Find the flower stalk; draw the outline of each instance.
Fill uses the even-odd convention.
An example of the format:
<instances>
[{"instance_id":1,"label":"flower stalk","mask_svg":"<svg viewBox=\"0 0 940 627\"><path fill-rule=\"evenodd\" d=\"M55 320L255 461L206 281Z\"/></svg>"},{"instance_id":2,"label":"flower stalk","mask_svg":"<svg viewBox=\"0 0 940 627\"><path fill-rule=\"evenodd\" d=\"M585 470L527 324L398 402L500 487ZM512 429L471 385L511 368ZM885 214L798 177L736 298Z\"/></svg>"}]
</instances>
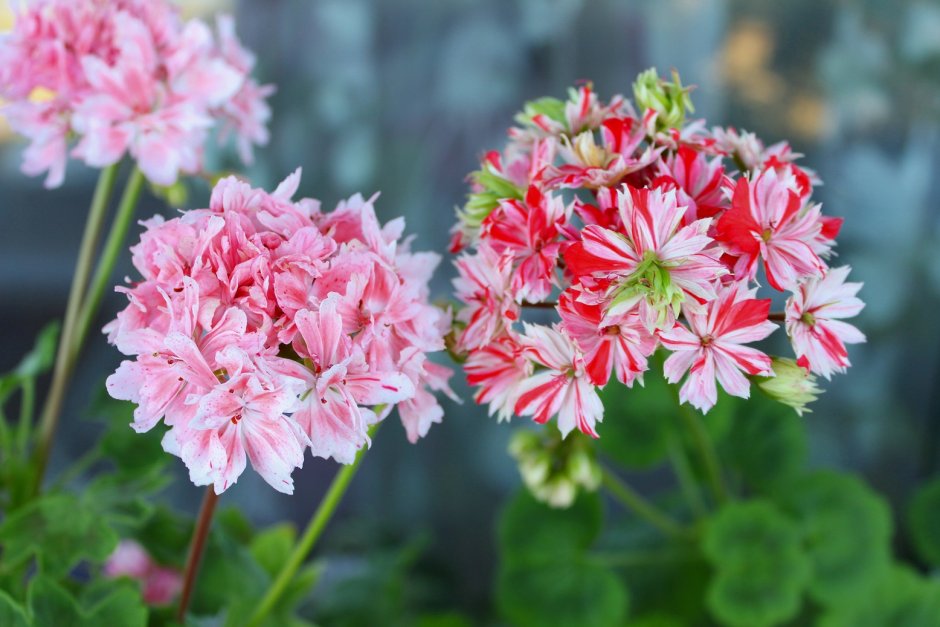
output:
<instances>
[{"instance_id":1,"label":"flower stalk","mask_svg":"<svg viewBox=\"0 0 940 627\"><path fill-rule=\"evenodd\" d=\"M40 419L38 440L35 452L35 480L34 491L38 492L41 485L68 385L74 366L73 349L79 315L84 301L83 294L90 278L94 254L105 220L107 207L116 180L118 164L105 168L101 171L92 200L80 246L65 313L52 379Z\"/></svg>"},{"instance_id":2,"label":"flower stalk","mask_svg":"<svg viewBox=\"0 0 940 627\"><path fill-rule=\"evenodd\" d=\"M142 171L135 166L128 179L119 205L86 296L82 304L71 348L71 359L76 360L86 338L92 322L97 313L118 257L123 248L124 241L135 214L145 178Z\"/></svg>"},{"instance_id":3,"label":"flower stalk","mask_svg":"<svg viewBox=\"0 0 940 627\"><path fill-rule=\"evenodd\" d=\"M618 477L608 468L602 466L602 482L612 496L619 502L638 516L668 536L675 537L681 537L687 535L687 530L650 502L638 492Z\"/></svg>"},{"instance_id":4,"label":"flower stalk","mask_svg":"<svg viewBox=\"0 0 940 627\"><path fill-rule=\"evenodd\" d=\"M193 592L216 505L219 497L215 492L214 488L211 484L206 490L194 530L187 557L184 574L184 581L177 613L177 621L182 624Z\"/></svg>"},{"instance_id":5,"label":"flower stalk","mask_svg":"<svg viewBox=\"0 0 940 627\"><path fill-rule=\"evenodd\" d=\"M358 469L367 450L363 447L358 453L353 463L342 467L336 475L301 537L275 579L256 608L254 613L247 623L248 627L257 627L277 604L300 567L311 551L335 512ZM370 429L370 438L373 437L380 424L379 422Z\"/></svg>"}]
</instances>

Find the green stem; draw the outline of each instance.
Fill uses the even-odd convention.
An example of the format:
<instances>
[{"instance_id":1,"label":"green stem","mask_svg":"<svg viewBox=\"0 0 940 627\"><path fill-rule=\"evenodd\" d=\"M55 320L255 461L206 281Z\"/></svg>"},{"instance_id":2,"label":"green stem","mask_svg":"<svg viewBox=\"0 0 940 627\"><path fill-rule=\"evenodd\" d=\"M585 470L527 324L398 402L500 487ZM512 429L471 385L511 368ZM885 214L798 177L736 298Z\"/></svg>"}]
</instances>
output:
<instances>
[{"instance_id":1,"label":"green stem","mask_svg":"<svg viewBox=\"0 0 940 627\"><path fill-rule=\"evenodd\" d=\"M353 463L342 467L333 480L327 492L321 501L303 534L295 546L293 551L247 623L248 627L257 627L277 604L299 568L310 552L330 520L358 469L366 451L365 446L357 455ZM375 431L381 423L377 423L370 430L370 437L374 435Z\"/></svg>"},{"instance_id":2,"label":"green stem","mask_svg":"<svg viewBox=\"0 0 940 627\"><path fill-rule=\"evenodd\" d=\"M691 434L695 445L698 451L705 469L709 483L717 501L721 503L726 502L729 497L728 491L724 483L717 455L713 444L699 415L687 406L681 405L681 414L687 428Z\"/></svg>"},{"instance_id":3,"label":"green stem","mask_svg":"<svg viewBox=\"0 0 940 627\"><path fill-rule=\"evenodd\" d=\"M21 403L19 421L17 429L17 445L22 454L22 459L26 459L28 454L27 451L30 430L32 423L35 401L35 380L26 376L21 382Z\"/></svg>"},{"instance_id":4,"label":"green stem","mask_svg":"<svg viewBox=\"0 0 940 627\"><path fill-rule=\"evenodd\" d=\"M71 358L73 338L84 291L88 283L95 251L105 219L108 202L115 183L118 167L117 163L102 170L96 187L83 234L71 286L50 387L40 420L35 460L36 475L33 490L38 492L44 474L68 384L74 365Z\"/></svg>"},{"instance_id":5,"label":"green stem","mask_svg":"<svg viewBox=\"0 0 940 627\"><path fill-rule=\"evenodd\" d=\"M622 504L650 524L669 536L684 536L688 534L684 528L646 499L606 467L602 467L602 479L603 483L610 493Z\"/></svg>"},{"instance_id":6,"label":"green stem","mask_svg":"<svg viewBox=\"0 0 940 627\"><path fill-rule=\"evenodd\" d=\"M110 231L107 238L93 278L81 308L71 348L71 356L73 360L77 359L92 322L97 313L106 289L111 282L111 276L118 257L123 249L126 236L132 222L145 178L139 168L135 166L127 182Z\"/></svg>"}]
</instances>

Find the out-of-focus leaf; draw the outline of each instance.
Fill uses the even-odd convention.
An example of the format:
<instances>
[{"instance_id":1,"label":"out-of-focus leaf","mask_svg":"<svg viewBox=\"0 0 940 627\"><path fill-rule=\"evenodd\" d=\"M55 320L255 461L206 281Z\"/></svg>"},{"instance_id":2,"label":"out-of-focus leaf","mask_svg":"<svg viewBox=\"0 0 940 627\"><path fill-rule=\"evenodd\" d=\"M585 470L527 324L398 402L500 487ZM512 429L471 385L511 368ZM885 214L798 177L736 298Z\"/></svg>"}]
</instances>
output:
<instances>
[{"instance_id":1,"label":"out-of-focus leaf","mask_svg":"<svg viewBox=\"0 0 940 627\"><path fill-rule=\"evenodd\" d=\"M23 379L33 379L49 370L54 362L59 331L59 322L54 322L47 325L39 334L33 348L24 356L13 370L0 378L0 403L4 402L11 392L17 388Z\"/></svg>"},{"instance_id":2,"label":"out-of-focus leaf","mask_svg":"<svg viewBox=\"0 0 940 627\"><path fill-rule=\"evenodd\" d=\"M231 538L240 544L247 545L251 542L255 535L255 531L251 523L242 510L236 507L228 507L222 509L216 514L215 521L218 526Z\"/></svg>"},{"instance_id":3,"label":"out-of-focus leaf","mask_svg":"<svg viewBox=\"0 0 940 627\"><path fill-rule=\"evenodd\" d=\"M73 495L53 493L36 500L9 516L0 527L0 542L3 546L3 559L8 568L20 565L32 557L36 557L40 572L55 577L65 576L80 560L88 559L94 562L100 562L107 558L117 545L118 538L109 525L103 523L98 511Z\"/></svg>"},{"instance_id":4,"label":"out-of-focus leaf","mask_svg":"<svg viewBox=\"0 0 940 627\"><path fill-rule=\"evenodd\" d=\"M526 490L521 490L504 511L501 517L498 533L501 551L504 558L512 561L518 558L527 558L546 554L553 555L584 551L600 533L602 521L602 511L600 499L596 493L581 493L569 509L552 508L537 501Z\"/></svg>"},{"instance_id":5,"label":"out-of-focus leaf","mask_svg":"<svg viewBox=\"0 0 940 627\"><path fill-rule=\"evenodd\" d=\"M688 624L679 619L666 614L655 613L657 614L649 614L630 620L626 623L626 627L684 627Z\"/></svg>"},{"instance_id":6,"label":"out-of-focus leaf","mask_svg":"<svg viewBox=\"0 0 940 627\"><path fill-rule=\"evenodd\" d=\"M813 564L812 577L809 587L810 595L824 606L854 600L869 593L877 583L890 563L890 542L892 527L890 511L885 501L858 479L852 476L828 471L821 471L809 474L789 484L781 495L780 503L798 519L805 545Z\"/></svg>"},{"instance_id":7,"label":"out-of-focus leaf","mask_svg":"<svg viewBox=\"0 0 940 627\"><path fill-rule=\"evenodd\" d=\"M659 372L646 374L644 387L635 382L631 389L613 378L600 393L605 410L603 423L597 427L600 437L597 441L599 448L616 461L630 468L648 468L665 460L668 455L670 434L675 428L675 417L679 410L675 396Z\"/></svg>"},{"instance_id":8,"label":"out-of-focus leaf","mask_svg":"<svg viewBox=\"0 0 940 627\"><path fill-rule=\"evenodd\" d=\"M501 612L511 624L520 627L567 627L575 624L581 627L611 627L623 624L628 606L627 590L612 571L581 556L559 555L505 564L498 575L497 601Z\"/></svg>"},{"instance_id":9,"label":"out-of-focus leaf","mask_svg":"<svg viewBox=\"0 0 940 627\"><path fill-rule=\"evenodd\" d=\"M192 601L191 609L194 614L214 614L232 606L238 599L258 598L268 586L270 578L262 566L255 561L247 547L239 543L221 529L216 528L210 534L200 571L199 582Z\"/></svg>"},{"instance_id":10,"label":"out-of-focus leaf","mask_svg":"<svg viewBox=\"0 0 940 627\"><path fill-rule=\"evenodd\" d=\"M442 613L426 614L419 617L415 627L473 627L474 623L470 618L455 612Z\"/></svg>"},{"instance_id":11,"label":"out-of-focus leaf","mask_svg":"<svg viewBox=\"0 0 940 627\"><path fill-rule=\"evenodd\" d=\"M136 582L125 580L98 580L82 593L81 600L84 611L86 625L133 627L146 627L148 623L148 609L142 598L139 586Z\"/></svg>"},{"instance_id":12,"label":"out-of-focus leaf","mask_svg":"<svg viewBox=\"0 0 940 627\"><path fill-rule=\"evenodd\" d=\"M154 560L163 565L179 568L183 567L188 546L192 531L192 522L163 506L157 506L141 527L134 534L134 538L144 546Z\"/></svg>"},{"instance_id":13,"label":"out-of-focus leaf","mask_svg":"<svg viewBox=\"0 0 940 627\"><path fill-rule=\"evenodd\" d=\"M732 627L758 627L776 625L795 617L801 608L801 595L810 573L810 562L802 550L800 528L771 502L759 500L742 503L734 503L724 506L707 525L702 548L717 572L710 584L707 596L708 606L716 619Z\"/></svg>"},{"instance_id":14,"label":"out-of-focus leaf","mask_svg":"<svg viewBox=\"0 0 940 627\"><path fill-rule=\"evenodd\" d=\"M31 581L28 591L28 602L31 612L32 626L37 627L82 627L84 623L84 618L76 600L50 577L41 575L36 577Z\"/></svg>"},{"instance_id":15,"label":"out-of-focus leaf","mask_svg":"<svg viewBox=\"0 0 940 627\"><path fill-rule=\"evenodd\" d=\"M911 501L907 513L907 523L914 545L922 559L934 567L940 567L940 478L936 478L918 489Z\"/></svg>"},{"instance_id":16,"label":"out-of-focus leaf","mask_svg":"<svg viewBox=\"0 0 940 627\"><path fill-rule=\"evenodd\" d=\"M292 524L285 523L273 526L258 533L251 542L249 549L255 560L272 577L276 576L289 556L297 535L296 530Z\"/></svg>"},{"instance_id":17,"label":"out-of-focus leaf","mask_svg":"<svg viewBox=\"0 0 940 627\"><path fill-rule=\"evenodd\" d=\"M831 609L819 623L819 627L940 627L940 580L925 580L906 568L895 566L884 571L875 586L865 593Z\"/></svg>"},{"instance_id":18,"label":"out-of-focus leaf","mask_svg":"<svg viewBox=\"0 0 940 627\"><path fill-rule=\"evenodd\" d=\"M0 589L0 625L7 627L29 627L25 609L5 592Z\"/></svg>"},{"instance_id":19,"label":"out-of-focus leaf","mask_svg":"<svg viewBox=\"0 0 940 627\"><path fill-rule=\"evenodd\" d=\"M728 437L722 442L721 457L747 486L759 491L765 491L782 482L792 478L802 471L806 459L807 443L803 419L788 408L760 396L755 396L747 401L727 399L727 404L736 406Z\"/></svg>"}]
</instances>

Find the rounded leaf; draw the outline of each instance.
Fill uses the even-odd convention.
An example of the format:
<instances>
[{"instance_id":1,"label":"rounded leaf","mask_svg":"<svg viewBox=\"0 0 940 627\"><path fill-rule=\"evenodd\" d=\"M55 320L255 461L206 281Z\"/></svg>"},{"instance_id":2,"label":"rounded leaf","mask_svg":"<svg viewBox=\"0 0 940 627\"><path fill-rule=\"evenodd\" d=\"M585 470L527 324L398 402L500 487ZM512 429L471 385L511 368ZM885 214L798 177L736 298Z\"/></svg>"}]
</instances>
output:
<instances>
[{"instance_id":1,"label":"rounded leaf","mask_svg":"<svg viewBox=\"0 0 940 627\"><path fill-rule=\"evenodd\" d=\"M869 593L890 563L890 542L892 527L890 511L886 503L860 480L852 476L828 471L822 471L809 474L789 484L781 500L784 507L798 519L806 548L813 564L813 573L809 588L810 595L821 604L828 605L851 601Z\"/></svg>"},{"instance_id":2,"label":"rounded leaf","mask_svg":"<svg viewBox=\"0 0 940 627\"><path fill-rule=\"evenodd\" d=\"M919 556L933 567L940 567L940 478L937 478L918 489L911 501L907 513L907 522L914 545L918 552Z\"/></svg>"},{"instance_id":3,"label":"rounded leaf","mask_svg":"<svg viewBox=\"0 0 940 627\"><path fill-rule=\"evenodd\" d=\"M498 575L497 603L501 612L508 622L516 627L568 627L575 624L581 627L616 627L624 623L628 602L627 590L613 572L578 555L571 559L548 558L505 564Z\"/></svg>"},{"instance_id":4,"label":"rounded leaf","mask_svg":"<svg viewBox=\"0 0 940 627\"><path fill-rule=\"evenodd\" d=\"M598 495L593 493L582 493L568 509L556 509L536 501L528 491L521 490L502 513L499 526L499 542L504 559L511 560L521 557L530 556L569 554L582 551L588 547L600 533L602 522L602 508Z\"/></svg>"}]
</instances>

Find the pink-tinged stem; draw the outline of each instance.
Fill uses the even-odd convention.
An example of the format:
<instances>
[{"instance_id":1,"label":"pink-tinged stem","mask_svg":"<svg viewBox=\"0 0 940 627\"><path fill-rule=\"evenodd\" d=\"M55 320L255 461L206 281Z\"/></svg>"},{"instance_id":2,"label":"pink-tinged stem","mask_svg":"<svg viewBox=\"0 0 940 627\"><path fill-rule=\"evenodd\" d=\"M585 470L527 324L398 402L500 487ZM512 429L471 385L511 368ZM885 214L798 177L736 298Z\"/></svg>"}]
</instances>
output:
<instances>
[{"instance_id":1,"label":"pink-tinged stem","mask_svg":"<svg viewBox=\"0 0 940 627\"><path fill-rule=\"evenodd\" d=\"M785 312L770 312L768 316L768 320L772 321L781 322L785 322L786 316Z\"/></svg>"},{"instance_id":2,"label":"pink-tinged stem","mask_svg":"<svg viewBox=\"0 0 940 627\"><path fill-rule=\"evenodd\" d=\"M558 305L558 303L550 302L539 302L535 303L526 301L521 302L522 307L532 308L549 309L555 309Z\"/></svg>"},{"instance_id":3,"label":"pink-tinged stem","mask_svg":"<svg viewBox=\"0 0 940 627\"><path fill-rule=\"evenodd\" d=\"M210 485L206 489L190 545L184 572L184 582L177 614L178 623L183 623L195 584L209 532L218 497L214 491L214 487Z\"/></svg>"}]
</instances>

